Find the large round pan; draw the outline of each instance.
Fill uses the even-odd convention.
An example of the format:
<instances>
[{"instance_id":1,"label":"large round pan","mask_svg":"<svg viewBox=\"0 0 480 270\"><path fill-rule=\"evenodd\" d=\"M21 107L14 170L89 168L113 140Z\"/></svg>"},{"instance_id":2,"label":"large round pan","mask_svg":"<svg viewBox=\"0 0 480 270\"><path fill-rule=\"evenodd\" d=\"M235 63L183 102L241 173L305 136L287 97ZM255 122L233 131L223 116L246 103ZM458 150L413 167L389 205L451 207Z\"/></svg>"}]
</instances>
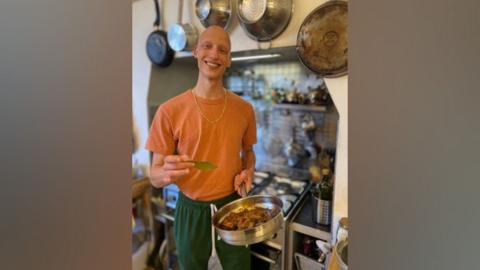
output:
<instances>
[{"instance_id":1,"label":"large round pan","mask_svg":"<svg viewBox=\"0 0 480 270\"><path fill-rule=\"evenodd\" d=\"M301 26L297 36L297 53L302 63L310 70L324 77L338 77L347 74L348 66L347 58L348 54L347 17L348 9L348 5L346 1L333 0L335 1L329 1L315 9L306 17Z\"/></svg>"},{"instance_id":2,"label":"large round pan","mask_svg":"<svg viewBox=\"0 0 480 270\"><path fill-rule=\"evenodd\" d=\"M271 238L281 228L284 219L282 209L283 203L278 197L267 195L256 195L242 198L225 205L214 214L212 218L212 222L217 232L223 241L229 244L238 246L247 245L258 243ZM255 206L266 208L277 211L279 213L266 222L255 227L243 230L225 230L220 228L219 225L228 214L232 212L236 212L241 208L251 208Z\"/></svg>"}]
</instances>

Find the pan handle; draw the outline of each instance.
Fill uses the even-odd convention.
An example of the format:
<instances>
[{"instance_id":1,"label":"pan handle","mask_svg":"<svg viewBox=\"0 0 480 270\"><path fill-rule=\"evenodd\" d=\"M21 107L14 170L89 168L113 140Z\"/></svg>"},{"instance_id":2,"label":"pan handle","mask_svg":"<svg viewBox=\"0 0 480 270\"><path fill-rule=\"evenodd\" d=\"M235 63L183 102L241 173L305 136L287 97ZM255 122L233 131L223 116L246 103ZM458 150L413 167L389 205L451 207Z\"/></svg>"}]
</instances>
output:
<instances>
[{"instance_id":1,"label":"pan handle","mask_svg":"<svg viewBox=\"0 0 480 270\"><path fill-rule=\"evenodd\" d=\"M179 8L177 18L177 23L180 24L181 24L183 16L183 0L179 0Z\"/></svg>"},{"instance_id":2,"label":"pan handle","mask_svg":"<svg viewBox=\"0 0 480 270\"><path fill-rule=\"evenodd\" d=\"M160 0L154 0L155 5L156 17L156 18L153 24L155 28L156 27L159 27L160 23L160 14L159 7L159 3L158 1Z\"/></svg>"},{"instance_id":3,"label":"pan handle","mask_svg":"<svg viewBox=\"0 0 480 270\"><path fill-rule=\"evenodd\" d=\"M246 189L245 182L242 182L240 185L240 194L242 198L245 197L246 197L247 193Z\"/></svg>"},{"instance_id":4,"label":"pan handle","mask_svg":"<svg viewBox=\"0 0 480 270\"><path fill-rule=\"evenodd\" d=\"M260 50L266 50L271 48L272 44L272 40L270 39L267 41L258 41L257 44L257 48ZM262 46L263 43L266 46Z\"/></svg>"},{"instance_id":5,"label":"pan handle","mask_svg":"<svg viewBox=\"0 0 480 270\"><path fill-rule=\"evenodd\" d=\"M216 251L215 240L215 231L214 227L213 222L212 220L211 229L211 236L212 246L211 257L213 257L217 255ZM210 204L211 211L211 215L212 219L214 214L217 210L216 206L214 204Z\"/></svg>"},{"instance_id":6,"label":"pan handle","mask_svg":"<svg viewBox=\"0 0 480 270\"><path fill-rule=\"evenodd\" d=\"M273 265L277 264L275 263L277 262L265 256L253 251L251 251L251 254L256 257L269 263Z\"/></svg>"},{"instance_id":7,"label":"pan handle","mask_svg":"<svg viewBox=\"0 0 480 270\"><path fill-rule=\"evenodd\" d=\"M218 210L215 204L210 204L211 211L212 223L212 229L214 225L213 224L213 217L214 215ZM221 238L219 234L217 236L217 240L221 240Z\"/></svg>"}]
</instances>

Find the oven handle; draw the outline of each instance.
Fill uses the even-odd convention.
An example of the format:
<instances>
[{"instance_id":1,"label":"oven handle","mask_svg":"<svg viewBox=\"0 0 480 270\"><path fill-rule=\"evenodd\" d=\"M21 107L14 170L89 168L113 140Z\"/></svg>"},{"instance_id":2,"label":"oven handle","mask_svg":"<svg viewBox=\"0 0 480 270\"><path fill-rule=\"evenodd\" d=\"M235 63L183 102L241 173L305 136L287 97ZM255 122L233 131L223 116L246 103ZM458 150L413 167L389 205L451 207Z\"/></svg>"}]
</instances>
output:
<instances>
[{"instance_id":1,"label":"oven handle","mask_svg":"<svg viewBox=\"0 0 480 270\"><path fill-rule=\"evenodd\" d=\"M167 220L174 222L174 216L164 213L162 213L159 215Z\"/></svg>"},{"instance_id":2,"label":"oven handle","mask_svg":"<svg viewBox=\"0 0 480 270\"><path fill-rule=\"evenodd\" d=\"M251 251L251 254L256 257L269 263L273 265L277 264L275 263L277 262L265 256L253 251Z\"/></svg>"}]
</instances>

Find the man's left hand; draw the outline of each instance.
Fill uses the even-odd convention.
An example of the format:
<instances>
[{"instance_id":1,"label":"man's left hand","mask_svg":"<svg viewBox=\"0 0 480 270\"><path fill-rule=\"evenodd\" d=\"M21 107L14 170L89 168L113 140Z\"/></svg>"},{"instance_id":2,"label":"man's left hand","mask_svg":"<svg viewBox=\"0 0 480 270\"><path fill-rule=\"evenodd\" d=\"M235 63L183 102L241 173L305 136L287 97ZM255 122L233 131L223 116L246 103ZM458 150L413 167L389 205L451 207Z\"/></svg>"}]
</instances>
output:
<instances>
[{"instance_id":1,"label":"man's left hand","mask_svg":"<svg viewBox=\"0 0 480 270\"><path fill-rule=\"evenodd\" d=\"M242 196L241 189L241 183L245 183L245 190L247 194L252 188L252 185L253 173L251 170L245 169L235 176L234 181L234 187L236 192L241 196Z\"/></svg>"}]
</instances>

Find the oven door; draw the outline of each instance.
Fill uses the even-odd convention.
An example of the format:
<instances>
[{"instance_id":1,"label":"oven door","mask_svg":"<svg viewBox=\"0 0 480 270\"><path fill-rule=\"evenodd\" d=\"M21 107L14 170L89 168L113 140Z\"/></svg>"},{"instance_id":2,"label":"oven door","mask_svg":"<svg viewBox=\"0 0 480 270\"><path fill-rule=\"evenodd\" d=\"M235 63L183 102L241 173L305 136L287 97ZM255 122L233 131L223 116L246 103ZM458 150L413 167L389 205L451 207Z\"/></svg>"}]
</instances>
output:
<instances>
[{"instance_id":1,"label":"oven door","mask_svg":"<svg viewBox=\"0 0 480 270\"><path fill-rule=\"evenodd\" d=\"M251 263L252 269L265 270L278 270L282 269L282 251L274 248L263 243L259 243L257 244L251 245L251 252L252 256L251 259Z\"/></svg>"}]
</instances>

